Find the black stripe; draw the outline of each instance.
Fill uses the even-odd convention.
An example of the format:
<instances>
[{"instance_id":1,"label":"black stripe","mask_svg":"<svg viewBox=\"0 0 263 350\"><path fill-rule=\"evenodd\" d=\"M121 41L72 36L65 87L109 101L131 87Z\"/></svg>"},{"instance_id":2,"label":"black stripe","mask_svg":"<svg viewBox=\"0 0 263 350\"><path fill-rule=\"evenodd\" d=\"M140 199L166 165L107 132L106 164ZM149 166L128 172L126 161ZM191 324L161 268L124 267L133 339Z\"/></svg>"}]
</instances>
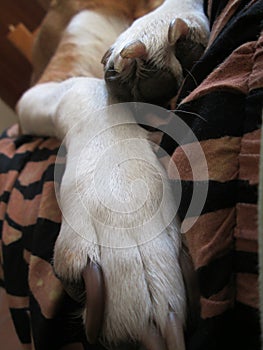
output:
<instances>
[{"instance_id":1,"label":"black stripe","mask_svg":"<svg viewBox=\"0 0 263 350\"><path fill-rule=\"evenodd\" d=\"M260 343L260 322L258 310L256 310L247 306L236 303L234 307L220 315L200 321L194 331L190 334L186 336L186 346L187 350L258 350L262 349Z\"/></svg>"},{"instance_id":2,"label":"black stripe","mask_svg":"<svg viewBox=\"0 0 263 350\"><path fill-rule=\"evenodd\" d=\"M57 154L58 150L58 148L53 149L53 150L46 148L40 148L42 149L37 148L32 154L30 161L38 163L36 162L39 162L44 161L49 159L50 156L55 155Z\"/></svg>"},{"instance_id":3,"label":"black stripe","mask_svg":"<svg viewBox=\"0 0 263 350\"><path fill-rule=\"evenodd\" d=\"M31 153L30 151L27 151L21 154L16 154L11 158L10 158L5 155L0 153L0 173L7 173L11 170L15 170L19 172L23 169L24 165L29 161Z\"/></svg>"},{"instance_id":4,"label":"black stripe","mask_svg":"<svg viewBox=\"0 0 263 350\"><path fill-rule=\"evenodd\" d=\"M35 196L36 196L42 193L44 183L50 181L54 181L54 170L55 166L54 164L50 164L46 170L43 173L40 180L29 184L30 185L21 185L19 180L16 181L15 184L14 188L18 190L23 196L25 200L31 200L35 198Z\"/></svg>"},{"instance_id":5,"label":"black stripe","mask_svg":"<svg viewBox=\"0 0 263 350\"><path fill-rule=\"evenodd\" d=\"M23 232L23 239L25 248L31 251L33 255L37 256L46 261L50 263L52 262L53 258L54 247L57 237L59 233L61 224L60 223L56 223L50 220L42 218L38 218L37 224L32 226L24 227Z\"/></svg>"},{"instance_id":6,"label":"black stripe","mask_svg":"<svg viewBox=\"0 0 263 350\"><path fill-rule=\"evenodd\" d=\"M6 191L4 191L0 196L0 202L8 203L10 196L10 192Z\"/></svg>"},{"instance_id":7,"label":"black stripe","mask_svg":"<svg viewBox=\"0 0 263 350\"><path fill-rule=\"evenodd\" d=\"M48 148L44 148L42 149L36 149L32 151L27 151L21 154L16 154L11 158L10 158L5 155L0 153L0 173L6 173L10 170L16 170L19 172L23 169L26 163L31 161L36 163L44 161L49 159L50 156L55 155L57 154L58 150L57 148L53 150L47 149Z\"/></svg>"},{"instance_id":8,"label":"black stripe","mask_svg":"<svg viewBox=\"0 0 263 350\"><path fill-rule=\"evenodd\" d=\"M13 220L6 214L5 218L8 224L12 227L24 234L20 240L13 243L21 242L22 246L33 254L49 262L52 260L53 255L53 251L54 245L60 230L60 224L47 219L42 218L38 218L36 224L26 226L22 226L17 223ZM10 245L6 247L8 248Z\"/></svg>"},{"instance_id":9,"label":"black stripe","mask_svg":"<svg viewBox=\"0 0 263 350\"><path fill-rule=\"evenodd\" d=\"M244 133L248 133L253 131L256 129L254 128L259 129L261 128L262 120L263 98L263 88L259 89L256 89L251 91L247 97L246 100L246 117L244 123ZM260 74L260 72L257 73Z\"/></svg>"},{"instance_id":10,"label":"black stripe","mask_svg":"<svg viewBox=\"0 0 263 350\"><path fill-rule=\"evenodd\" d=\"M238 93L235 91L214 91L198 99L182 105L176 110L175 114L180 117L193 132L194 137L189 136L187 130L183 133L179 133L176 118L171 121L164 129L165 134L164 135L161 142L160 147L170 155L172 155L174 151L178 146L193 142L206 140L228 136L240 137L244 134L243 125L245 117L245 98L243 94ZM258 127L257 123L254 128L255 129L259 128ZM162 156L159 152L159 157Z\"/></svg>"},{"instance_id":11,"label":"black stripe","mask_svg":"<svg viewBox=\"0 0 263 350\"><path fill-rule=\"evenodd\" d=\"M179 215L182 221L187 213L187 217L193 217L198 216L201 214L209 213L220 209L229 208L235 206L236 202L236 197L237 185L235 181L221 183L213 181L209 181L208 188L207 196L206 197L207 183L205 182L197 181L193 183L192 181L181 181L181 185L179 181L173 181L173 189L175 189L175 200L179 198L177 190L176 192L176 187L182 185L182 198L179 207ZM196 202L192 202L193 186L197 189L200 194L196 200ZM201 203L200 203L199 199L203 198L205 202L202 207L200 207ZM192 203L191 212L187 212L190 206L190 203Z\"/></svg>"},{"instance_id":12,"label":"black stripe","mask_svg":"<svg viewBox=\"0 0 263 350\"><path fill-rule=\"evenodd\" d=\"M22 242L22 240L18 240L7 246L3 244L3 249L2 247L3 255L3 264L5 283L5 287L8 293L14 295L23 297L28 296L29 287L28 286L28 266L26 262L23 257L24 248Z\"/></svg>"},{"instance_id":13,"label":"black stripe","mask_svg":"<svg viewBox=\"0 0 263 350\"><path fill-rule=\"evenodd\" d=\"M234 313L235 319L232 328L235 324L234 330L235 328L236 346L232 349L245 350L258 350L262 349L261 344L260 337L261 333L260 328L260 317L259 310L251 307L252 306L245 305L239 302L236 302Z\"/></svg>"},{"instance_id":14,"label":"black stripe","mask_svg":"<svg viewBox=\"0 0 263 350\"><path fill-rule=\"evenodd\" d=\"M235 180L222 183L220 182L209 180L207 188L207 182L203 181L177 181L171 181L171 182L174 193L175 200L181 200L181 203L176 203L179 208L178 212L182 221L187 214L187 217L197 216L201 214L210 213L222 209L234 207L238 203L244 203L257 204L258 194L258 190L257 185L249 185L249 181ZM196 200L192 201L194 185L198 195ZM202 197L205 200L200 214L200 205ZM191 203L191 212L187 212ZM181 188L183 193L180 195Z\"/></svg>"},{"instance_id":15,"label":"black stripe","mask_svg":"<svg viewBox=\"0 0 263 350\"><path fill-rule=\"evenodd\" d=\"M31 312L32 323L31 322L35 348L39 350L56 350L60 349L67 344L78 342L82 343L84 349L97 350L103 350L104 348L99 345L91 346L87 344L82 318L80 305L73 301L65 292L60 301L59 310L53 319L49 319L45 318L40 309L38 302L32 294L30 298Z\"/></svg>"},{"instance_id":16,"label":"black stripe","mask_svg":"<svg viewBox=\"0 0 263 350\"><path fill-rule=\"evenodd\" d=\"M30 143L36 140L36 138L34 136L30 135L21 135L19 136L15 139L13 141L16 149L17 149L23 145L27 143Z\"/></svg>"},{"instance_id":17,"label":"black stripe","mask_svg":"<svg viewBox=\"0 0 263 350\"><path fill-rule=\"evenodd\" d=\"M41 194L43 189L43 182L42 180L38 181L26 186L21 185L19 181L17 180L14 187L16 189L23 195L23 199L26 200L30 200L34 199L37 195Z\"/></svg>"},{"instance_id":18,"label":"black stripe","mask_svg":"<svg viewBox=\"0 0 263 350\"><path fill-rule=\"evenodd\" d=\"M258 254L256 253L241 251L236 251L234 257L234 268L236 273L242 273L257 274L259 273L258 260Z\"/></svg>"},{"instance_id":19,"label":"black stripe","mask_svg":"<svg viewBox=\"0 0 263 350\"><path fill-rule=\"evenodd\" d=\"M256 185L250 185L248 181L242 180L238 180L237 183L238 188L237 189L237 202L240 203L257 204L258 200L258 186Z\"/></svg>"},{"instance_id":20,"label":"black stripe","mask_svg":"<svg viewBox=\"0 0 263 350\"><path fill-rule=\"evenodd\" d=\"M15 309L11 308L10 310L17 334L22 344L30 344L31 342L31 335L30 318L27 309Z\"/></svg>"},{"instance_id":21,"label":"black stripe","mask_svg":"<svg viewBox=\"0 0 263 350\"><path fill-rule=\"evenodd\" d=\"M227 58L228 58L235 49L248 42L257 40L262 28L263 4L261 0L255 3L248 8L243 8L245 4L249 3L251 1L243 1L240 7L242 11L236 13L235 15L228 23L204 55L193 68L190 75L187 76L180 94L179 101L186 97L197 86L219 65ZM195 76L194 82L192 76Z\"/></svg>"},{"instance_id":22,"label":"black stripe","mask_svg":"<svg viewBox=\"0 0 263 350\"><path fill-rule=\"evenodd\" d=\"M220 14L223 10L229 1L230 0L213 0L212 2L212 6L210 20L210 28L211 28L213 24L216 19Z\"/></svg>"},{"instance_id":23,"label":"black stripe","mask_svg":"<svg viewBox=\"0 0 263 350\"><path fill-rule=\"evenodd\" d=\"M199 281L200 291L201 295L207 298L211 297L212 295L216 294L221 291L224 287L230 283L232 279L233 263L233 256L231 251L230 253L210 262L209 264L198 269L197 273Z\"/></svg>"},{"instance_id":24,"label":"black stripe","mask_svg":"<svg viewBox=\"0 0 263 350\"><path fill-rule=\"evenodd\" d=\"M22 226L16 222L6 213L5 216L5 220L8 224L10 226L17 230L22 232L23 228L23 226Z\"/></svg>"}]
</instances>

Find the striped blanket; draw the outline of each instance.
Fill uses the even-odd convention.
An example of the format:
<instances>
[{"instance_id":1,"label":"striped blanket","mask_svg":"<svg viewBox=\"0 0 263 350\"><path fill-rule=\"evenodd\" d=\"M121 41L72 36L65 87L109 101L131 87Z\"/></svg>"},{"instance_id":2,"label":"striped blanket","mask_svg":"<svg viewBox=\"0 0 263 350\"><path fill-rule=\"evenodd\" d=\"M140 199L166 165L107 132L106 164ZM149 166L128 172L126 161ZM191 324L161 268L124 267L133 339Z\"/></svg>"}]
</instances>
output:
<instances>
[{"instance_id":1,"label":"striped blanket","mask_svg":"<svg viewBox=\"0 0 263 350\"><path fill-rule=\"evenodd\" d=\"M263 91L263 36L261 32L263 24L263 0L212 0L206 2L207 14L210 20L212 30L209 45L204 55L187 76L178 95L176 113L193 131L200 143L206 158L209 176L207 197L200 215L195 223L186 233L186 238L198 278L200 290L200 315L196 326L186 333L187 350L201 350L234 349L255 350L260 349L259 301L258 290L258 242L257 215L261 122ZM52 269L53 247L60 229L61 215L55 196L54 164L60 143L54 139L19 135L19 126L15 125L2 134L0 141L0 206L1 258L0 275L2 286L6 289L10 309L17 334L25 349L33 349L32 338L36 350L69 349L100 349L86 343L82 323L78 315L79 305L65 293L60 282L55 276ZM160 159L167 168L168 175L175 184L180 178L182 186L182 200L180 204L180 214L184 228L198 213L186 212L192 197L194 187L201 188L207 184L201 161L190 165L184 150L192 151L195 145L182 137L180 146L165 133L159 145L173 158L180 175L169 172L168 158L160 153ZM65 161L61 155L58 161L62 175ZM172 117L167 126L170 130L177 128Z\"/></svg>"}]
</instances>

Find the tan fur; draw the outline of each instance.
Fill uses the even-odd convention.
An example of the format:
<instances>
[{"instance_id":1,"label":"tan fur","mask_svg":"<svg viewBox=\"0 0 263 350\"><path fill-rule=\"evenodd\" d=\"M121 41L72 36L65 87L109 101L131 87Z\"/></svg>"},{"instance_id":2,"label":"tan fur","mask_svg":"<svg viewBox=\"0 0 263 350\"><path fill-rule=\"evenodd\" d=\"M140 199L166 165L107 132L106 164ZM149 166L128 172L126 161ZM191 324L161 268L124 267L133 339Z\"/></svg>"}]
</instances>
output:
<instances>
[{"instance_id":1,"label":"tan fur","mask_svg":"<svg viewBox=\"0 0 263 350\"><path fill-rule=\"evenodd\" d=\"M33 85L39 80L51 58L54 54L61 40L63 32L70 21L75 15L85 9L100 11L107 14L123 15L128 18L130 18L130 24L135 19L151 11L162 3L164 0L76 0L72 1L66 0L52 0L48 12L41 24L33 46L33 73L31 81L32 85ZM70 69L73 67L67 67Z\"/></svg>"}]
</instances>

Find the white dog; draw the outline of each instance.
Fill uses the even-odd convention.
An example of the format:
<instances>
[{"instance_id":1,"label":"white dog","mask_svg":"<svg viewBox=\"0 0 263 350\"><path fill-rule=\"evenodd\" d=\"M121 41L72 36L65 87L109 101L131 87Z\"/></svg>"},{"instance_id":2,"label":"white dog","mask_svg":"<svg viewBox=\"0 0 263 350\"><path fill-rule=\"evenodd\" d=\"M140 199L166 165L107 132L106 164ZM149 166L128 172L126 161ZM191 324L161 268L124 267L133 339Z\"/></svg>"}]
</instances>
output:
<instances>
[{"instance_id":1,"label":"white dog","mask_svg":"<svg viewBox=\"0 0 263 350\"><path fill-rule=\"evenodd\" d=\"M67 27L57 51L39 84L28 90L19 101L17 108L23 133L58 137L65 140L67 151L66 167L60 189L60 203L63 215L61 230L55 246L54 259L54 269L66 286L78 285L84 279L87 303L83 315L89 341L95 342L98 337L109 343L119 343L125 341L139 341L148 349L184 350L183 328L186 316L186 295L179 259L181 240L179 225L174 215L175 207L165 172L154 153L146 131L136 124L132 112L122 105L115 105L120 99L153 101L152 95L161 103L172 97L172 89L167 88L168 94L159 94L151 83L166 80L176 89L182 81L183 75L182 61L177 60L177 43L189 42L204 46L207 42L208 26L200 0L167 0L158 9L137 20L128 30L129 21L122 16L87 10L76 15ZM69 43L81 61L89 63L90 56L92 60L92 70L99 70L99 63L94 61L92 51L102 55L113 43L112 48L103 59L108 89L103 79L93 78L94 74L89 71L89 64L85 67L85 77L74 77L61 82L53 82L46 78L58 64L63 67L63 50ZM143 76L148 64L155 67L152 74ZM69 72L64 72L66 80Z\"/></svg>"}]
</instances>

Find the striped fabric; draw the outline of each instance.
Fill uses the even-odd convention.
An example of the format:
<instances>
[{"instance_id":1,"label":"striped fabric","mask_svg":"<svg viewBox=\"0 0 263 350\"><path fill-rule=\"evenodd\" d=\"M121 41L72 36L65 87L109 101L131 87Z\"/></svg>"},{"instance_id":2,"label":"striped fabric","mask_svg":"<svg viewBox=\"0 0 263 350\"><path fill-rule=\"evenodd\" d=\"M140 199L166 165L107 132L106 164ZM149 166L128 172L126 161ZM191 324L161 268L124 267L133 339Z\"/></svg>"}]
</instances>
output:
<instances>
[{"instance_id":1,"label":"striped fabric","mask_svg":"<svg viewBox=\"0 0 263 350\"><path fill-rule=\"evenodd\" d=\"M187 77L180 92L176 114L190 126L201 145L206 158L208 170L208 195L202 213L195 224L186 234L186 238L199 280L201 296L200 300L201 308L199 325L189 335L188 349L237 349L252 350L260 348L259 340L258 251L257 208L261 118L263 95L263 35L261 35L263 15L263 1L239 1L214 1L208 3L208 14L211 21L212 31L209 45L204 55ZM180 212L184 227L196 214L186 215L186 211L191 201L193 186L203 187L206 180L202 164L191 162L191 168L184 150L194 150L195 144L181 138L180 147L168 136L164 134L161 145L171 156L179 172L183 191ZM171 180L176 184L178 177L169 172L170 163L164 156L161 160L166 167ZM172 119L166 129L177 128ZM192 176L195 172L195 183Z\"/></svg>"},{"instance_id":2,"label":"striped fabric","mask_svg":"<svg viewBox=\"0 0 263 350\"><path fill-rule=\"evenodd\" d=\"M211 350L224 349L255 350L260 349L259 334L258 266L257 221L258 175L262 100L263 94L263 38L260 34L263 17L263 0L212 0L206 1L207 13L210 19L212 31L209 46L204 55L187 77L178 96L176 113L191 127L199 141L206 157L208 172L208 195L203 209L194 226L186 232L186 238L199 281L200 291L200 316L197 325L186 333L187 350ZM33 335L36 350L69 349L74 345L74 349L93 349L85 341L81 320L78 316L79 307L64 291L52 270L52 256L54 244L60 228L61 215L56 200L54 186L54 163L59 145L58 140L20 136L17 126L13 126L0 137L0 204L1 260L0 277L8 295L9 305L18 336L26 349L30 349ZM189 163L185 155L185 149L194 150L195 145L182 137L180 147L166 133L162 138L160 146L171 156L179 172L182 183L183 194L179 212L185 227L196 214L186 215L194 186L201 188L207 183L202 162ZM172 182L176 185L179 180L178 175L171 172L167 158L160 156ZM171 130L176 127L172 117L166 127ZM64 159L61 159L61 173L63 173Z\"/></svg>"},{"instance_id":3,"label":"striped fabric","mask_svg":"<svg viewBox=\"0 0 263 350\"><path fill-rule=\"evenodd\" d=\"M85 344L81 318L76 316L79 307L64 291L60 282L53 273L52 264L53 247L60 229L61 215L55 196L54 169L54 164L60 143L54 139L34 138L30 136L20 136L17 124L5 132L0 139L0 227L2 248L0 257L1 261L0 276L8 297L9 306L16 331L24 349L33 349L31 336L33 336L36 349L70 349L69 344L74 344L76 349L83 349L81 343ZM56 164L61 167L61 175L64 168L64 158Z\"/></svg>"}]
</instances>

